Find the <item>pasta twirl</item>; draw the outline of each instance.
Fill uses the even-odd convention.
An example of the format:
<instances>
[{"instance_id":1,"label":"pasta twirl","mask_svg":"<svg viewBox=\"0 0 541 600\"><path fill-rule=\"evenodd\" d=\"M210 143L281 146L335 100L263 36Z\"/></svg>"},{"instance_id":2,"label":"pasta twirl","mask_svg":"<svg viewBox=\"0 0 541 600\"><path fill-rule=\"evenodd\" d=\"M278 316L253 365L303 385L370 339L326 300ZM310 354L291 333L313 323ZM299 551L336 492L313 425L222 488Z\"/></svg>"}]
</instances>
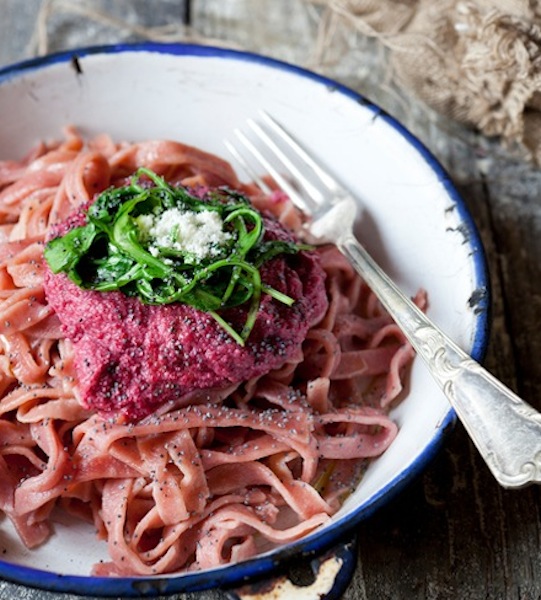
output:
<instances>
[{"instance_id":1,"label":"pasta twirl","mask_svg":"<svg viewBox=\"0 0 541 600\"><path fill-rule=\"evenodd\" d=\"M303 218L279 191L266 198L254 187L240 183L227 161L172 140L117 144L104 134L85 142L74 129L68 129L62 142L38 145L24 160L0 162L0 472L0 508L9 518L29 549L47 541L54 528L54 510L64 510L91 522L109 547L110 561L93 567L98 575L144 575L209 568L250 557L263 550L298 539L329 520L359 478L367 460L384 452L397 434L396 426L387 415L389 406L400 396L404 371L414 355L412 349L369 290L333 246L317 249L327 276L328 309L323 319L309 330L300 353L272 372L225 390L216 390L202 403L161 411L136 423L124 424L103 418L80 406L72 348L44 294L42 251L53 226L109 186L119 185L139 167L148 167L173 184L213 187L223 185L248 193L257 208L273 213L287 227L298 230ZM419 293L416 302L424 308L425 294Z\"/></svg>"}]
</instances>

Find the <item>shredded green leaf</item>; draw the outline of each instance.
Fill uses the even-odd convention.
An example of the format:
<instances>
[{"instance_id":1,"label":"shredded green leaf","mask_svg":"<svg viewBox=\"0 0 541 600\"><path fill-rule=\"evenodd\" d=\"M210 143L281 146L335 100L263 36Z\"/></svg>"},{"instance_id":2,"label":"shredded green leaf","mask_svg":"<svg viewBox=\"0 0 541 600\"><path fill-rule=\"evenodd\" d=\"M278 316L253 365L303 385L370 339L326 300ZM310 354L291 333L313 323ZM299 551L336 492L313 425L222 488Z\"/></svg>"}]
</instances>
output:
<instances>
[{"instance_id":1,"label":"shredded green leaf","mask_svg":"<svg viewBox=\"0 0 541 600\"><path fill-rule=\"evenodd\" d=\"M240 344L244 345L255 324L262 294L267 294L288 306L294 302L292 298L262 283L259 269L267 261L280 254L293 254L308 247L291 242L263 240L264 223L261 215L241 193L222 188L209 192L201 199L182 187L173 187L149 169L140 168L133 176L127 186L105 190L88 209L86 225L74 228L46 244L44 255L53 273L63 272L80 287L104 292L118 290L130 296L136 296L144 303L157 305L181 302L208 313ZM207 247L197 248L204 253L199 255L187 245L183 246L178 226L172 224L167 242L153 235L146 225L160 222L160 216L172 209L187 213L196 226L204 211L212 211L215 215L202 215L223 227L219 242L210 242ZM247 317L241 330L237 331L220 314L221 310L242 305L247 305Z\"/></svg>"}]
</instances>

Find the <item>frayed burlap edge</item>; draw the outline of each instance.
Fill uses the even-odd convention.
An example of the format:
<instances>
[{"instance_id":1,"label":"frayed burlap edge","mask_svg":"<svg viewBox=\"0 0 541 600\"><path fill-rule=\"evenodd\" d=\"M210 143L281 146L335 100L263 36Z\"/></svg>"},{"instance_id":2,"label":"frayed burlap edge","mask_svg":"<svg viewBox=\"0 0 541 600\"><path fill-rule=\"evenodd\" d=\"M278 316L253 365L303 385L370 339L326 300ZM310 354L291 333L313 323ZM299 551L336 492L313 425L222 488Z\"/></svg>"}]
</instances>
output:
<instances>
[{"instance_id":1,"label":"frayed burlap edge","mask_svg":"<svg viewBox=\"0 0 541 600\"><path fill-rule=\"evenodd\" d=\"M523 0L393 0L304 0L323 9L321 27L329 31L328 22L334 21L333 30L337 29L336 20L340 20L341 26L355 29L359 34L377 39L388 51L387 57L392 79L396 85L417 97L442 115L474 127L487 136L499 136L507 147L520 145L537 164L541 164L541 17L534 3Z\"/></svg>"}]
</instances>

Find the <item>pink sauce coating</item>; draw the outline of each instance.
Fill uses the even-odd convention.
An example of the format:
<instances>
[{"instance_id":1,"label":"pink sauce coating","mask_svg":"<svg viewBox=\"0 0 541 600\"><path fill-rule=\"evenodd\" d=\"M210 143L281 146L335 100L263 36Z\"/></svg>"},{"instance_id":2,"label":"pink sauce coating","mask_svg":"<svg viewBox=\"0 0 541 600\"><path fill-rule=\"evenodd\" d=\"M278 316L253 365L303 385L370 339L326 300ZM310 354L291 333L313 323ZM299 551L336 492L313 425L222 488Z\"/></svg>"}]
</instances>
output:
<instances>
[{"instance_id":1,"label":"pink sauce coating","mask_svg":"<svg viewBox=\"0 0 541 600\"><path fill-rule=\"evenodd\" d=\"M47 268L44 287L48 303L60 319L65 335L73 342L80 397L85 408L94 409L104 417L121 417L128 421L138 420L167 406L181 406L206 399L205 391L223 390L269 372L299 354L308 329L324 316L328 304L325 286L325 275L316 252L302 252L297 255L274 258L262 266L262 282L295 299L295 303L290 307L264 294L253 331L244 347L235 342L209 314L180 303L162 306L142 304L137 298L129 297L120 292L98 292L81 289L62 274L55 275ZM275 219L267 218L265 239L279 239L291 241L292 237ZM239 329L246 317L247 307L223 311L223 316ZM58 229L63 232L71 227L61 225ZM70 218L69 225L81 220Z\"/></svg>"}]
</instances>

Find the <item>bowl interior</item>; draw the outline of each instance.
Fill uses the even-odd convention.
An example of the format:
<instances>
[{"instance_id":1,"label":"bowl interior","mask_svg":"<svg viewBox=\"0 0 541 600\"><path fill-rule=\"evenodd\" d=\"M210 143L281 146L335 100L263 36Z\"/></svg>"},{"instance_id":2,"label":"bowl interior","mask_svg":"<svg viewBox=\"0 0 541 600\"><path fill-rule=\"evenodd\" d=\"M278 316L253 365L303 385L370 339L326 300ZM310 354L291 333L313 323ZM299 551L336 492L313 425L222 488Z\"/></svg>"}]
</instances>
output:
<instances>
[{"instance_id":1,"label":"bowl interior","mask_svg":"<svg viewBox=\"0 0 541 600\"><path fill-rule=\"evenodd\" d=\"M78 52L82 74L75 71L68 53L0 72L0 159L20 158L39 140L60 138L64 125L72 124L88 137L106 131L116 140L175 139L227 157L223 139L262 107L289 128L352 190L364 208L357 230L363 243L406 293L413 295L421 286L429 292L429 316L463 348L480 358L486 344L487 283L482 249L467 210L439 167L418 142L376 107L334 83L301 70L255 56L192 46L144 46ZM453 419L453 412L419 360L414 361L407 398L392 414L400 426L400 434L389 450L371 465L363 480L327 529L336 536L346 524L370 510L422 466L441 438L442 432ZM11 563L68 575L87 576L93 563L106 556L104 547L95 541L93 529L60 520L55 537L42 548L29 552L24 549L5 520L0 525L0 546L9 548L3 559Z\"/></svg>"}]
</instances>

